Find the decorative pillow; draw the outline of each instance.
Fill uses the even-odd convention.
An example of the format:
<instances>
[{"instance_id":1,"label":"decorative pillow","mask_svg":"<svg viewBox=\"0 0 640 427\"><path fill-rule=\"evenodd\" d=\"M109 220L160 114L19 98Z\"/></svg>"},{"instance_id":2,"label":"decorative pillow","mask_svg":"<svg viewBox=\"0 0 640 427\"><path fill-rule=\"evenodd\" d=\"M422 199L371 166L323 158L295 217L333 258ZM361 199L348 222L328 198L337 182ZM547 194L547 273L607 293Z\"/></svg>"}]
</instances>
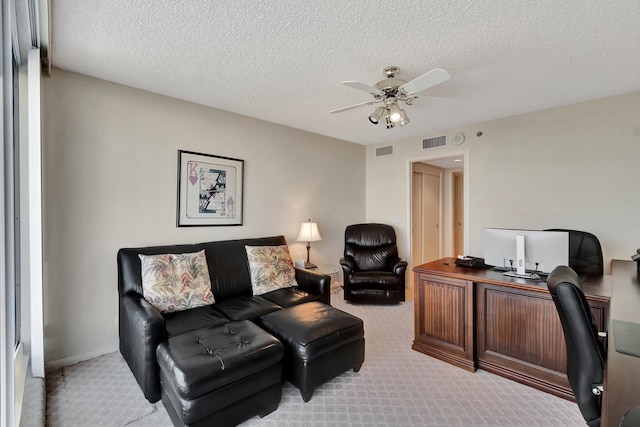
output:
<instances>
[{"instance_id":1,"label":"decorative pillow","mask_svg":"<svg viewBox=\"0 0 640 427\"><path fill-rule=\"evenodd\" d=\"M287 245L280 246L245 246L249 265L253 295L261 295L279 289L298 285L295 278L295 270Z\"/></svg>"},{"instance_id":2,"label":"decorative pillow","mask_svg":"<svg viewBox=\"0 0 640 427\"><path fill-rule=\"evenodd\" d=\"M146 300L162 313L180 311L212 304L214 299L211 289L211 284L204 250L196 253L149 255L139 254L141 261L143 296Z\"/></svg>"}]
</instances>

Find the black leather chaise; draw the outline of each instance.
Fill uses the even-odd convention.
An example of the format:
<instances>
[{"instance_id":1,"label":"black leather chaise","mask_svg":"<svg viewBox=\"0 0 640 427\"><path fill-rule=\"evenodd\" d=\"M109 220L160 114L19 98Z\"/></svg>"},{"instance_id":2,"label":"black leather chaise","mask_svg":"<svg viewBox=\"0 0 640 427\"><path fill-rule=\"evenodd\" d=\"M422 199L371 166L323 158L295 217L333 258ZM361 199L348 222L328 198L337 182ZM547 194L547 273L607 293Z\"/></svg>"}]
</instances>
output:
<instances>
[{"instance_id":1,"label":"black leather chaise","mask_svg":"<svg viewBox=\"0 0 640 427\"><path fill-rule=\"evenodd\" d=\"M330 277L302 269L294 269L297 286L279 289L262 295L253 295L248 262L245 246L280 246L288 244L283 236L187 244L120 249L117 254L119 307L119 335L120 351L147 399L152 403L162 399L175 425L208 425L212 423L237 424L256 415L264 415L277 408L281 395L281 380L283 349L281 342L251 322L265 314L308 302L330 303ZM161 313L143 297L143 292L140 254L147 255L192 253L205 250L212 292L215 298L214 304L168 313ZM190 361L181 359L188 354ZM218 369L221 362L225 369Z\"/></svg>"}]
</instances>

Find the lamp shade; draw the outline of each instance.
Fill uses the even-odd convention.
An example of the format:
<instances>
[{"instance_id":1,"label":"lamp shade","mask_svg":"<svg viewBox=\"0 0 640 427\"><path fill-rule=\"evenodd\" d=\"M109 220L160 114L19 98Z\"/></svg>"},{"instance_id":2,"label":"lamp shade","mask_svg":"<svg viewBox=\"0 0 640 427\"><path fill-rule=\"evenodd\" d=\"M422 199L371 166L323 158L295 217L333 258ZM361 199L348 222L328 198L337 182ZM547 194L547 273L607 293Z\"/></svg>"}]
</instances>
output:
<instances>
[{"instance_id":1,"label":"lamp shade","mask_svg":"<svg viewBox=\"0 0 640 427\"><path fill-rule=\"evenodd\" d=\"M377 107L374 111L369 117L370 122L374 124L378 123L385 112L385 108L381 107Z\"/></svg>"},{"instance_id":2,"label":"lamp shade","mask_svg":"<svg viewBox=\"0 0 640 427\"><path fill-rule=\"evenodd\" d=\"M317 223L308 221L301 224L300 232L297 238L297 241L304 241L309 242L314 241L318 241L323 240L318 230Z\"/></svg>"}]
</instances>

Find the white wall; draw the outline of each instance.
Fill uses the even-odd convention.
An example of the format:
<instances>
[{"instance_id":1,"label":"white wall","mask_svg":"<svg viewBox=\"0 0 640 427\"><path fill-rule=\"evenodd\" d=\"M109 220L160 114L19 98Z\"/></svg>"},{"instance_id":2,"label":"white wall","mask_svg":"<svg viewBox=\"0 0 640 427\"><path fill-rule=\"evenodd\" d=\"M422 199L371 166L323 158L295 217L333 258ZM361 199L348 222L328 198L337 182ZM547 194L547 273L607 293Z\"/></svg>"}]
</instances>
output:
<instances>
[{"instance_id":1,"label":"white wall","mask_svg":"<svg viewBox=\"0 0 640 427\"><path fill-rule=\"evenodd\" d=\"M463 132L467 137L464 145L422 150L421 138L394 142L395 156L375 158L375 146L367 146L367 220L391 223L396 227L402 257L409 256L409 194L409 165L411 161L422 160L432 156L439 157L461 152L465 154L465 179L468 203L467 253L482 256L482 227L543 228L570 228L592 232L599 238L603 247L606 273L611 259L627 259L640 245L640 200L638 188L640 181L640 92L627 94L481 123L463 128L449 129L426 137ZM480 138L475 135L478 131L484 132Z\"/></svg>"},{"instance_id":2,"label":"white wall","mask_svg":"<svg viewBox=\"0 0 640 427\"><path fill-rule=\"evenodd\" d=\"M284 234L291 246L292 256L305 247L295 241L301 223L309 217L318 223L323 240L312 243L311 258L314 263L337 265L343 250L344 226L365 220L365 147L173 99L60 70L54 69L51 77L43 79L44 205L45 358L49 367L81 360L117 348L117 296L116 251L122 247L197 242ZM176 228L177 149L243 159L245 163L244 226Z\"/></svg>"}]
</instances>

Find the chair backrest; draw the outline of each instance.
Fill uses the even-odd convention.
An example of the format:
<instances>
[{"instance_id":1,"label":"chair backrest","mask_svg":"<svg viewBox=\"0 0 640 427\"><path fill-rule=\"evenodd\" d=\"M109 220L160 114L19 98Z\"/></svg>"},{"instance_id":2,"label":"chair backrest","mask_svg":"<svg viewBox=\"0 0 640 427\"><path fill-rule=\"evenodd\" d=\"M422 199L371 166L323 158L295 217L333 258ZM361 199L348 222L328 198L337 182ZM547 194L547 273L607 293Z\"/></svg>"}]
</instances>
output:
<instances>
[{"instance_id":1,"label":"chair backrest","mask_svg":"<svg viewBox=\"0 0 640 427\"><path fill-rule=\"evenodd\" d=\"M347 226L345 230L345 241L344 256L352 256L359 270L384 270L389 269L390 262L398 258L398 252L396 242L396 235L392 226L384 224L370 223L364 224L356 224Z\"/></svg>"},{"instance_id":2,"label":"chair backrest","mask_svg":"<svg viewBox=\"0 0 640 427\"><path fill-rule=\"evenodd\" d=\"M548 231L564 231L569 233L569 266L580 275L584 274L603 275L604 269L603 255L601 245L597 237L591 233L582 231L566 229L549 229Z\"/></svg>"},{"instance_id":3,"label":"chair backrest","mask_svg":"<svg viewBox=\"0 0 640 427\"><path fill-rule=\"evenodd\" d=\"M601 396L592 393L593 385L602 384L605 360L605 352L597 332L589 306L580 285L577 273L568 266L558 266L547 278L548 287L558 312L564 333L567 351L567 375L581 413L589 426L600 426Z\"/></svg>"}]
</instances>

